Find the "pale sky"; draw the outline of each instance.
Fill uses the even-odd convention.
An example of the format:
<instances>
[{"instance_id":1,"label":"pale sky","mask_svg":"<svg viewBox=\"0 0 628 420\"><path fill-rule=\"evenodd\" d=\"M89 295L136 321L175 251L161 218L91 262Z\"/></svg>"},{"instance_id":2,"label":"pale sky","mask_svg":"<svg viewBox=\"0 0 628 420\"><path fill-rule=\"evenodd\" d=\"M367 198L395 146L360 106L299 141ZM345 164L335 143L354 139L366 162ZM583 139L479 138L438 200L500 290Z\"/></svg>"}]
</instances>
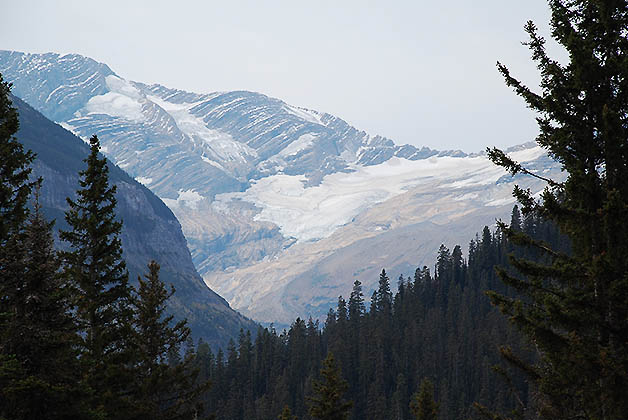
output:
<instances>
[{"instance_id":1,"label":"pale sky","mask_svg":"<svg viewBox=\"0 0 628 420\"><path fill-rule=\"evenodd\" d=\"M122 78L203 93L231 90L251 90L282 99L290 104L331 113L370 133L389 137L397 143L474 152L493 145L504 147L533 140L537 132L534 115L504 83L495 66L497 60L508 65L512 73L533 86L539 83L528 49L520 44L527 39L522 26L531 18L547 38L549 11L545 0L520 0L380 1L238 1L134 0L118 1L20 0L2 2L0 17L0 49L34 52L80 53L105 63Z\"/></svg>"}]
</instances>

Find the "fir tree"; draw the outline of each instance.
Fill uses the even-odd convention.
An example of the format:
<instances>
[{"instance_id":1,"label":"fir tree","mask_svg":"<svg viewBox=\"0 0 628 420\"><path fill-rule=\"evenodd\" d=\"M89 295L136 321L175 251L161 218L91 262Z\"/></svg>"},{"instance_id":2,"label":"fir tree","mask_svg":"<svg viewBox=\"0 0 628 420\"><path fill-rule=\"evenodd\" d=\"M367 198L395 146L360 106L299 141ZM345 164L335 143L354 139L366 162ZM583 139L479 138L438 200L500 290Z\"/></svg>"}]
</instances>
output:
<instances>
[{"instance_id":1,"label":"fir tree","mask_svg":"<svg viewBox=\"0 0 628 420\"><path fill-rule=\"evenodd\" d=\"M34 209L25 225L23 239L21 243L24 269L20 279L20 288L12 297L10 304L14 310L2 337L4 347L12 354L16 355L20 375L2 386L2 412L15 419L24 418L52 419L81 418L81 392L75 385L78 379L75 346L77 341L76 326L69 312L69 296L59 271L59 260L53 247L52 225L43 218L37 189L35 194Z\"/></svg>"},{"instance_id":2,"label":"fir tree","mask_svg":"<svg viewBox=\"0 0 628 420\"><path fill-rule=\"evenodd\" d=\"M28 181L31 170L30 165L34 158L32 152L25 150L15 137L19 127L19 121L17 111L12 105L10 97L10 89L11 85L4 81L0 74L0 332L8 327L11 318L17 310L13 305L19 299L15 295L21 288L21 282L25 268L24 263L24 224L28 216L27 200L31 193L34 183ZM9 349L0 340L0 354L9 357Z\"/></svg>"},{"instance_id":3,"label":"fir tree","mask_svg":"<svg viewBox=\"0 0 628 420\"><path fill-rule=\"evenodd\" d=\"M362 290L362 286L360 280L355 280L348 304L348 314L350 322L354 325L364 316L365 309L364 296Z\"/></svg>"},{"instance_id":4,"label":"fir tree","mask_svg":"<svg viewBox=\"0 0 628 420\"><path fill-rule=\"evenodd\" d=\"M12 105L10 97L10 84L4 81L0 74L0 246L5 247L10 235L15 232L20 230L28 216L27 201L36 182L29 181L31 170L30 165L35 157L31 151L25 151L22 145L15 137L19 127L19 121L17 111ZM3 261L0 267L1 276L7 263Z\"/></svg>"},{"instance_id":5,"label":"fir tree","mask_svg":"<svg viewBox=\"0 0 628 420\"><path fill-rule=\"evenodd\" d=\"M512 230L517 231L521 231L522 227L521 218L521 216L518 205L515 205L512 210L511 215L511 219L509 227Z\"/></svg>"},{"instance_id":6,"label":"fir tree","mask_svg":"<svg viewBox=\"0 0 628 420\"><path fill-rule=\"evenodd\" d=\"M530 191L516 187L514 193L522 205L524 216L524 233L531 233L526 227L529 215L536 214L554 222L572 242L572 255L561 253L516 231L516 226L506 231L512 240L543 252L550 264L541 264L514 257L511 263L526 277L521 279L503 269L499 270L502 279L527 297L521 300L510 299L498 294L492 294L492 299L533 342L538 350L538 362L529 363L505 348L504 357L523 369L538 388L536 412L543 418L621 419L628 411L628 261L628 111L628 1L550 0L552 37L570 53L566 65L550 58L545 51L545 42L531 21L525 26L531 40L527 43L541 74L541 93L536 93L513 77L504 65L498 66L506 81L538 114L539 134L536 142L561 164L568 177L562 182L544 178L514 161L498 149L488 150L491 159L514 174L523 173L546 181L548 185L540 200L535 200Z\"/></svg>"},{"instance_id":7,"label":"fir tree","mask_svg":"<svg viewBox=\"0 0 628 420\"><path fill-rule=\"evenodd\" d=\"M390 287L390 281L384 268L380 274L378 288L376 298L377 296L376 304L377 312L381 314L386 316L390 316L392 309L392 295Z\"/></svg>"},{"instance_id":8,"label":"fir tree","mask_svg":"<svg viewBox=\"0 0 628 420\"><path fill-rule=\"evenodd\" d=\"M95 405L120 418L128 408L129 366L133 358L130 345L132 313L130 305L131 294L121 246L120 235L122 223L116 220L115 210L116 202L116 187L109 185L107 161L99 155L100 146L97 136L90 138L90 154L85 160L87 168L80 172L80 187L76 201L68 198L69 208L66 213L66 221L72 230L60 232L60 238L68 243L70 250L63 253L65 274L72 283L75 290L75 314L82 334L80 359L83 366L84 385L100 392L95 394Z\"/></svg>"},{"instance_id":9,"label":"fir tree","mask_svg":"<svg viewBox=\"0 0 628 420\"><path fill-rule=\"evenodd\" d=\"M416 420L438 420L438 404L434 401L433 392L434 387L432 382L428 379L423 379L420 385L419 392L413 395L410 405L411 410Z\"/></svg>"},{"instance_id":10,"label":"fir tree","mask_svg":"<svg viewBox=\"0 0 628 420\"><path fill-rule=\"evenodd\" d=\"M168 291L159 278L159 265L153 260L148 266L149 271L144 280L138 277L138 290L134 299L135 313L135 335L133 343L138 352L138 364L135 371L137 385L134 395L134 402L137 406L136 416L140 418L163 419L197 419L201 409L198 400L201 394L208 389L209 383L195 384L198 370L193 367L193 357L186 357L182 363L172 365L168 364L168 354L178 353L182 344L191 336L185 320L173 324L173 316L165 314L167 300L175 293L174 286Z\"/></svg>"},{"instance_id":11,"label":"fir tree","mask_svg":"<svg viewBox=\"0 0 628 420\"><path fill-rule=\"evenodd\" d=\"M14 419L29 418L51 419L72 417L80 418L76 409L78 405L76 392L71 398L70 392L75 381L75 356L72 350L74 332L72 320L69 316L65 291L61 290L61 282L57 272L58 261L52 246L51 225L44 220L37 199L35 203L35 213L30 216L26 203L34 187L40 185L41 180L30 181L30 165L34 158L32 152L26 151L14 136L19 128L18 115L10 100L10 85L2 80L0 75L0 416Z\"/></svg>"},{"instance_id":12,"label":"fir tree","mask_svg":"<svg viewBox=\"0 0 628 420\"><path fill-rule=\"evenodd\" d=\"M344 420L348 419L352 403L344 400L343 395L346 391L348 387L347 383L341 377L340 369L337 366L332 353L329 353L323 362L323 366L320 372L321 380L313 382L313 395L308 397L309 407L309 413L313 418L321 420Z\"/></svg>"}]
</instances>

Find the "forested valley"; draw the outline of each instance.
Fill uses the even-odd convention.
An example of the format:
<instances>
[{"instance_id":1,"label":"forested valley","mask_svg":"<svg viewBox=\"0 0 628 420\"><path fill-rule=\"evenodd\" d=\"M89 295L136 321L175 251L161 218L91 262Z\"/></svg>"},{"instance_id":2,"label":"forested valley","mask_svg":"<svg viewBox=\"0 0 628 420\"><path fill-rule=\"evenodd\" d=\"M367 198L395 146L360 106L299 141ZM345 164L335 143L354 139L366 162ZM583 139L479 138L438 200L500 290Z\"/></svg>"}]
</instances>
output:
<instances>
[{"instance_id":1,"label":"forested valley","mask_svg":"<svg viewBox=\"0 0 628 420\"><path fill-rule=\"evenodd\" d=\"M355 281L351 295L346 299L339 296L337 309L330 311L324 323L313 320L296 319L289 330L279 333L271 328L261 329L252 335L243 331L237 344L232 342L225 351L214 352L204 343L198 343L195 362L200 371L200 378L211 380L212 386L205 400L208 407L215 407L218 418L239 419L259 419L276 418L285 405L300 419L308 419L308 398L313 395L312 383L318 380L323 359L331 353L342 377L348 385L343 397L352 403L349 419L414 419L410 404L424 379L433 383L433 398L439 402L439 419L470 418L478 414L474 401L498 411L509 412L516 408L518 397L525 403L528 398L528 386L519 373L511 372L512 383L493 371L492 366L506 367L500 359L499 345L507 343L515 350L533 356L524 339L491 304L484 291L491 290L507 295L514 293L504 286L494 270L495 265L508 266L508 255L512 253L521 257L539 259L534 251L516 248L498 228L492 232L485 226L480 235L470 241L468 257L464 259L459 244L451 251L442 244L433 270L425 266L418 268L413 276L390 280L382 270L378 288L366 304L359 279ZM515 206L510 226L557 248L568 250L567 240L559 235L555 227L532 214L522 217Z\"/></svg>"},{"instance_id":2,"label":"forested valley","mask_svg":"<svg viewBox=\"0 0 628 420\"><path fill-rule=\"evenodd\" d=\"M331 419L464 419L477 417L494 420L560 419L621 420L628 418L628 135L628 1L549 0L551 35L569 53L565 64L548 57L545 40L531 20L525 27L529 49L542 77L538 93L513 76L505 65L496 64L505 81L537 115L539 134L536 141L563 168L565 179L547 179L544 172L529 169L497 148L487 149L488 158L514 176L532 176L547 184L543 192L514 187L517 203L508 222L498 221L494 229L485 226L469 244L466 259L459 244L441 245L434 268L421 265L414 273L392 280L382 269L378 287L368 300L356 278L350 296L341 297L324 321L297 318L285 332L267 328L241 332L239 339L220 350L192 337L185 321L174 322L165 309L167 300L175 291L159 280L159 262L148 261L144 277L130 280L123 258L115 194L97 136L92 137L75 199L67 198L66 229L61 231L62 251L54 248L52 225L43 215L38 201L40 181L30 176L35 156L15 138L19 123L10 99L10 83L0 81L0 420L27 419Z\"/></svg>"},{"instance_id":3,"label":"forested valley","mask_svg":"<svg viewBox=\"0 0 628 420\"><path fill-rule=\"evenodd\" d=\"M509 297L513 294L496 275L495 265L508 267L508 254L539 260L539 251L513 246L502 228L486 228L470 242L466 260L459 245L450 250L442 244L434 267L421 266L412 276L390 279L382 269L377 290L366 300L359 280L355 280L351 296L340 297L325 321L296 319L287 331L277 332L273 327L241 332L238 342L230 342L226 349L213 349L201 340L195 343L184 321L175 324L165 310L165 302L174 292L159 281L159 263L149 263L146 275L133 286L129 282L118 237L122 225L115 215L115 188L109 185L107 163L100 153L98 138L93 136L76 201L70 200L65 222L73 229L59 233L62 240L69 244L68 250L55 251L52 235L52 223L45 220L38 203L39 181L28 178L33 157L14 137L7 140L7 166L13 176L4 184L7 199L3 202L2 314L1 405L3 418L199 418L203 416L223 419L328 418L324 411L330 400L342 419L410 419L429 406L439 419L466 418L480 414L474 402L500 412L509 412L528 401L528 384L517 371L507 380L493 372L493 365L503 365L498 346L504 343L533 357L522 338L491 303L485 292L489 289ZM567 241L551 223L543 221L535 212L520 213L514 206L509 229L546 242L555 250L567 249ZM15 125L18 118L8 99L8 85L4 83L4 120Z\"/></svg>"}]
</instances>

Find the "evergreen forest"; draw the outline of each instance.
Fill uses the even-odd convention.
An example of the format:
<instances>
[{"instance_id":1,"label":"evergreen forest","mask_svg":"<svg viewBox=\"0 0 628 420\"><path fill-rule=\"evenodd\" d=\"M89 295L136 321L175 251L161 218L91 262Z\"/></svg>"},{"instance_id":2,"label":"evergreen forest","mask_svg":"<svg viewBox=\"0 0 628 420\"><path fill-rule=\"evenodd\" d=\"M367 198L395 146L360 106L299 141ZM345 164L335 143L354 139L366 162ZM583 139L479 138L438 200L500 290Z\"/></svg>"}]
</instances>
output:
<instances>
[{"instance_id":1,"label":"evergreen forest","mask_svg":"<svg viewBox=\"0 0 628 420\"><path fill-rule=\"evenodd\" d=\"M16 139L19 122L10 94L10 84L0 78L0 420L27 419L341 419L556 419L619 420L628 418L628 118L628 2L624 0L549 0L551 37L569 53L566 64L553 59L546 53L546 41L531 21L526 25L527 45L542 77L538 92L517 79L503 63L497 65L506 83L536 114L540 132L536 140L564 169L565 180L546 179L493 147L486 156L515 176L532 176L547 182L541 195L516 187L513 193L518 202L508 222L498 221L495 228L484 227L469 243L466 257L458 243L440 246L434 267L420 266L412 275L391 279L383 268L377 288L368 299L355 278L350 296L341 296L324 321L297 318L287 330L280 332L271 327L242 333L223 350L194 339L185 321L174 322L165 305L176 291L159 280L159 262L148 260L144 276L129 279L120 239L122 223L116 216L116 187L109 182L109 169L97 136L92 136L75 198L68 198L64 229L58 234L65 247L56 250L52 221L45 219L39 203L41 179L32 179L31 170L35 156Z\"/></svg>"},{"instance_id":2,"label":"evergreen forest","mask_svg":"<svg viewBox=\"0 0 628 420\"><path fill-rule=\"evenodd\" d=\"M505 343L533 359L534 355L522 335L513 330L485 294L486 289L511 295L494 270L494 265L508 266L508 254L539 260L536 251L517 249L499 228L492 232L485 226L482 233L470 241L468 258L464 259L459 244L450 249L441 245L433 271L425 266L418 268L413 276L390 280L383 269L369 305L365 302L360 281L355 281L351 295L347 298L339 297L336 309L330 311L323 325L311 319L296 319L289 329L280 333L271 328L259 329L254 336L243 331L237 343L231 343L226 350L215 353L204 343L197 343L195 363L200 370L200 378L211 380L212 386L205 399L207 407L215 407L217 418L232 419L276 419L285 405L298 419L311 419L309 397L316 393L313 385L318 379L326 357L332 353L340 377L347 382L344 399L352 402L345 419L414 419L410 402L418 396L423 380L431 381L433 388L432 401L438 401L438 419L468 419L477 415L476 402L501 412L513 412L521 402L527 404L529 393L527 381L512 372L510 382L494 370L508 369L500 360L499 343ZM517 206L512 211L512 228L552 245L553 249L569 249L568 240L559 234L553 225L532 214L522 217Z\"/></svg>"}]
</instances>

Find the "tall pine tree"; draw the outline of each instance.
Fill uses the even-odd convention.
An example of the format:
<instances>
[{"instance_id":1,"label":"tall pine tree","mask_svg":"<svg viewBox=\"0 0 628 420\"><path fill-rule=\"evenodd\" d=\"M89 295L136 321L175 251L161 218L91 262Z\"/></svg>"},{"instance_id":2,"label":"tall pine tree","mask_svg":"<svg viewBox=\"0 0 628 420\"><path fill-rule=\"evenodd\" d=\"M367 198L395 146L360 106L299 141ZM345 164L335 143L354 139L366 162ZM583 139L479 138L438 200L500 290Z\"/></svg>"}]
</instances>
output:
<instances>
[{"instance_id":1,"label":"tall pine tree","mask_svg":"<svg viewBox=\"0 0 628 420\"><path fill-rule=\"evenodd\" d=\"M136 414L137 418L166 419L197 419L202 409L198 402L200 395L210 387L207 381L199 385L195 382L199 371L192 366L193 358L187 356L183 362L175 364L168 364L168 355L172 353L180 353L182 344L190 338L190 331L185 320L173 324L173 315L166 315L166 302L175 293L174 286L168 291L159 278L159 265L153 260L148 266L149 271L144 279L138 278L138 289L134 299L135 315L135 330L133 343L138 352L135 374L137 386L134 392L134 401L137 410Z\"/></svg>"},{"instance_id":2,"label":"tall pine tree","mask_svg":"<svg viewBox=\"0 0 628 420\"><path fill-rule=\"evenodd\" d=\"M64 273L71 282L75 290L75 314L81 333L80 359L84 376L84 386L99 391L94 394L93 409L106 411L111 417L122 418L129 408L128 385L131 379L129 367L133 357L130 342L132 324L131 292L122 252L120 237L122 223L116 219L115 211L116 201L116 187L109 185L107 161L100 154L100 145L97 136L90 138L90 154L85 160L87 168L80 172L80 187L76 200L68 199L69 209L66 213L66 220L72 230L60 232L60 238L68 243L70 250L63 253L64 261Z\"/></svg>"},{"instance_id":3,"label":"tall pine tree","mask_svg":"<svg viewBox=\"0 0 628 420\"><path fill-rule=\"evenodd\" d=\"M493 293L491 298L531 340L537 350L538 362L528 363L505 348L505 358L523 369L536 386L536 411L542 418L623 419L628 411L628 256L628 90L628 0L550 0L552 37L570 54L568 62L563 64L549 57L545 49L545 42L531 21L525 26L530 38L528 45L541 74L541 90L538 94L513 77L504 65L498 66L506 81L537 115L540 132L536 142L561 164L567 175L565 182L546 179L522 166L497 149L489 150L491 159L514 174L522 173L546 180L548 185L540 200L535 200L529 191L516 187L514 193L521 204L524 215L534 213L554 222L571 240L573 253L569 255L557 252L517 231L516 226L506 231L512 240L544 252L550 263L544 265L512 257L512 263L524 276L520 278L500 269L502 279L527 297L518 301Z\"/></svg>"},{"instance_id":4,"label":"tall pine tree","mask_svg":"<svg viewBox=\"0 0 628 420\"><path fill-rule=\"evenodd\" d=\"M333 354L330 352L323 362L323 366L320 372L322 379L319 381L314 381L313 386L313 395L308 397L309 405L309 413L314 419L325 420L344 420L348 419L353 402L348 402L343 399L344 394L348 388L346 381L342 379L340 369L336 364Z\"/></svg>"},{"instance_id":5,"label":"tall pine tree","mask_svg":"<svg viewBox=\"0 0 628 420\"><path fill-rule=\"evenodd\" d=\"M423 379L420 385L419 391L412 396L410 407L413 414L416 420L437 420L438 416L438 405L434 400L434 384L428 379Z\"/></svg>"}]
</instances>

